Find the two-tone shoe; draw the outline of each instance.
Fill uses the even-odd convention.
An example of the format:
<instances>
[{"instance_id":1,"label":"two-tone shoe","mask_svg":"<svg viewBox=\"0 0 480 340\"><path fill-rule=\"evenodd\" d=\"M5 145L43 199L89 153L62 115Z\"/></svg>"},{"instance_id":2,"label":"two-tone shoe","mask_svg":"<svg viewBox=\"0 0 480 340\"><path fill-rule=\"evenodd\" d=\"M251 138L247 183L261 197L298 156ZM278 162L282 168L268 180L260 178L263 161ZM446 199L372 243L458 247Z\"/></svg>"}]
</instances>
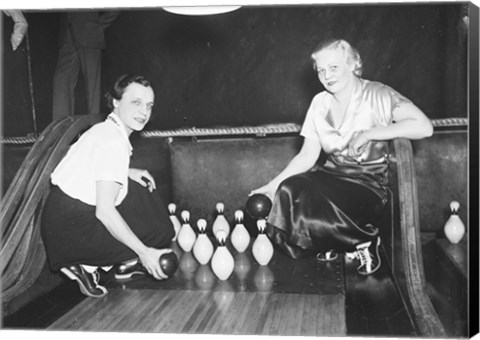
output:
<instances>
[{"instance_id":1,"label":"two-tone shoe","mask_svg":"<svg viewBox=\"0 0 480 340\"><path fill-rule=\"evenodd\" d=\"M117 280L127 280L131 279L134 275L144 275L148 274L146 270L143 266L138 259L132 259L119 264L114 266L114 278Z\"/></svg>"},{"instance_id":2,"label":"two-tone shoe","mask_svg":"<svg viewBox=\"0 0 480 340\"><path fill-rule=\"evenodd\" d=\"M77 281L80 289L83 294L90 297L100 298L106 295L108 292L106 288L98 284L99 279L99 275L97 271L90 273L84 270L83 266L79 265L73 265L66 267L61 268L60 271L66 275L69 279Z\"/></svg>"},{"instance_id":3,"label":"two-tone shoe","mask_svg":"<svg viewBox=\"0 0 480 340\"><path fill-rule=\"evenodd\" d=\"M381 264L381 260L379 250L381 240L378 236L371 241L360 244L356 246L356 251L357 257L360 261L360 265L357 269L357 272L361 275L369 275L375 272L380 268Z\"/></svg>"}]
</instances>

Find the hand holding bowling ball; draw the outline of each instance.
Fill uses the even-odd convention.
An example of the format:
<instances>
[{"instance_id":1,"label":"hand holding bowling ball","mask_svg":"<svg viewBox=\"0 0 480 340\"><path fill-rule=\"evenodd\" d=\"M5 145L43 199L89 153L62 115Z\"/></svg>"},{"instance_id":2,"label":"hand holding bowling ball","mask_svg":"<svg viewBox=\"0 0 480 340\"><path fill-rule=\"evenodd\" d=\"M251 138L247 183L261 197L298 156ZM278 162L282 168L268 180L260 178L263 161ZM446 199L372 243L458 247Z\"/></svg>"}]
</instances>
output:
<instances>
[{"instance_id":1,"label":"hand holding bowling ball","mask_svg":"<svg viewBox=\"0 0 480 340\"><path fill-rule=\"evenodd\" d=\"M246 211L252 218L257 219L265 219L269 214L272 207L272 203L268 196L261 194L254 194L247 199L246 206Z\"/></svg>"},{"instance_id":2,"label":"hand holding bowling ball","mask_svg":"<svg viewBox=\"0 0 480 340\"><path fill-rule=\"evenodd\" d=\"M177 269L179 265L179 262L177 257L173 251L171 252L165 253L160 256L159 261L160 266L164 274L168 276L170 278L174 274Z\"/></svg>"}]
</instances>

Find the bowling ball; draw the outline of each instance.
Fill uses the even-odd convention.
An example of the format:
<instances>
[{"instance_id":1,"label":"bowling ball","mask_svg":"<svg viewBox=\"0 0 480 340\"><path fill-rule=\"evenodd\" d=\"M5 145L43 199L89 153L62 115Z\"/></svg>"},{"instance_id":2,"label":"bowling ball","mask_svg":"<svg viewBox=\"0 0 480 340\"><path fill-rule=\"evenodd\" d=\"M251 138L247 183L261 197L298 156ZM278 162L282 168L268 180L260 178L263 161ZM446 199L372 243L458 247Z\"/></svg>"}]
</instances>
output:
<instances>
[{"instance_id":1,"label":"bowling ball","mask_svg":"<svg viewBox=\"0 0 480 340\"><path fill-rule=\"evenodd\" d=\"M246 211L252 218L257 219L265 219L269 214L272 207L272 203L270 199L266 195L262 194L254 194L247 199L246 206Z\"/></svg>"},{"instance_id":2,"label":"bowling ball","mask_svg":"<svg viewBox=\"0 0 480 340\"><path fill-rule=\"evenodd\" d=\"M177 257L173 251L171 252L162 254L159 259L160 266L163 272L169 277L170 277L174 274L177 269L179 265L179 262Z\"/></svg>"}]
</instances>

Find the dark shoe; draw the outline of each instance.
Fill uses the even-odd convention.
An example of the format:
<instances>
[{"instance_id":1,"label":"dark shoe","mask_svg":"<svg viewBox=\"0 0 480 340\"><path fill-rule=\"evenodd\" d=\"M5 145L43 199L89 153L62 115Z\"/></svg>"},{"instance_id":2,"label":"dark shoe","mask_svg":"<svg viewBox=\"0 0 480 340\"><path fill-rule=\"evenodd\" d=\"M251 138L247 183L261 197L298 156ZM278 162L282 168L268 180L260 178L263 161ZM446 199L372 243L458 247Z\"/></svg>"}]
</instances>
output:
<instances>
[{"instance_id":1,"label":"dark shoe","mask_svg":"<svg viewBox=\"0 0 480 340\"><path fill-rule=\"evenodd\" d=\"M130 279L135 275L146 275L147 271L139 261L138 259L132 259L119 264L114 267L114 275L115 279L120 280L126 280Z\"/></svg>"},{"instance_id":2,"label":"dark shoe","mask_svg":"<svg viewBox=\"0 0 480 340\"><path fill-rule=\"evenodd\" d=\"M360 261L360 266L356 269L360 275L369 275L375 272L380 268L381 264L381 259L379 253L379 247L381 242L380 237L377 237L373 240L356 246L357 250L357 256Z\"/></svg>"},{"instance_id":3,"label":"dark shoe","mask_svg":"<svg viewBox=\"0 0 480 340\"><path fill-rule=\"evenodd\" d=\"M77 282L82 293L87 296L98 298L105 296L108 293L105 287L98 285L99 275L97 271L91 274L87 272L83 269L81 265L73 265L68 267L64 267L60 269L69 279L77 281Z\"/></svg>"},{"instance_id":4,"label":"dark shoe","mask_svg":"<svg viewBox=\"0 0 480 340\"><path fill-rule=\"evenodd\" d=\"M330 250L326 252L321 252L317 253L316 258L317 261L320 262L328 262L336 260L338 258L338 254L337 252L333 250Z\"/></svg>"}]
</instances>

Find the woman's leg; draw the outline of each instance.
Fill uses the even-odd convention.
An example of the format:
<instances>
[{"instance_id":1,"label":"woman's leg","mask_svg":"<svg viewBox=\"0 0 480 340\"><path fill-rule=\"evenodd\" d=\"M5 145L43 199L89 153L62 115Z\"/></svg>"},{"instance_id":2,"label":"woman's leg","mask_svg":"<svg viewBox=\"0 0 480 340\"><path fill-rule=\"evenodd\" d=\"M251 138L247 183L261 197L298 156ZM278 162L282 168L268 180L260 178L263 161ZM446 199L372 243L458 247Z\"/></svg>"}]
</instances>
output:
<instances>
[{"instance_id":1,"label":"woman's leg","mask_svg":"<svg viewBox=\"0 0 480 340\"><path fill-rule=\"evenodd\" d=\"M310 172L293 176L284 181L279 188L268 220L269 226L266 231L273 242L290 256L296 258L333 249L337 251L355 251L357 245L375 238L378 232L375 228L369 228L368 224L374 224L383 209L382 199L365 186L354 181L330 175L324 172Z\"/></svg>"},{"instance_id":2,"label":"woman's leg","mask_svg":"<svg viewBox=\"0 0 480 340\"><path fill-rule=\"evenodd\" d=\"M70 198L58 188L54 186L46 203L42 219L42 235L45 245L50 265L54 271L66 266L77 264L84 264L96 266L105 266L114 264L137 257L134 252L111 235L105 227L95 216L95 208L75 199ZM145 188L130 180L128 194L118 209L134 233L148 246L158 248L168 247L173 236L174 232L166 209L157 193L151 193Z\"/></svg>"},{"instance_id":3,"label":"woman's leg","mask_svg":"<svg viewBox=\"0 0 480 340\"><path fill-rule=\"evenodd\" d=\"M122 203L117 209L135 234L148 246L160 249L169 247L175 234L173 226L168 213L167 206L162 200L159 194L156 190L150 193L148 189L129 179L129 188L127 196Z\"/></svg>"}]
</instances>

